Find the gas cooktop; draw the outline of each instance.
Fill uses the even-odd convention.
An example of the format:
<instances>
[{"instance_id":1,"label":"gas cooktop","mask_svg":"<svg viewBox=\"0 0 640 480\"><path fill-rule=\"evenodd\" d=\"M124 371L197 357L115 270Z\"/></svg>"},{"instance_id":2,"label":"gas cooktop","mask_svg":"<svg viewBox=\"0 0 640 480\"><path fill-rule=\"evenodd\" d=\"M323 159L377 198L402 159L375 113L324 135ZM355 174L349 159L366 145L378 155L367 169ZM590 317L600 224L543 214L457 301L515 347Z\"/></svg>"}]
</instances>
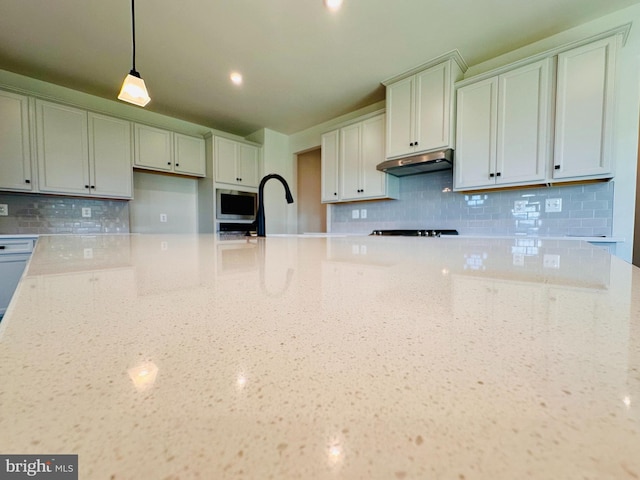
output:
<instances>
[{"instance_id":1,"label":"gas cooktop","mask_svg":"<svg viewBox=\"0 0 640 480\"><path fill-rule=\"evenodd\" d=\"M371 234L375 236L379 235L386 236L414 236L435 237L439 237L442 235L458 235L457 230L445 229L393 229L391 230L373 230Z\"/></svg>"}]
</instances>

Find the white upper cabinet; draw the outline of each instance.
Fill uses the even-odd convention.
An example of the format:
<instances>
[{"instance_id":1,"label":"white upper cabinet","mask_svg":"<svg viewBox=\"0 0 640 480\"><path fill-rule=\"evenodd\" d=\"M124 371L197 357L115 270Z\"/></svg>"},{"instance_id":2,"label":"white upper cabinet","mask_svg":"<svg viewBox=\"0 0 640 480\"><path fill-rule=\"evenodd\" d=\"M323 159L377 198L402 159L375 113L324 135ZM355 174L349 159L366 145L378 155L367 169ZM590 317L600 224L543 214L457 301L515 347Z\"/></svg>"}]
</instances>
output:
<instances>
[{"instance_id":1,"label":"white upper cabinet","mask_svg":"<svg viewBox=\"0 0 640 480\"><path fill-rule=\"evenodd\" d=\"M339 199L338 193L339 185L339 139L340 131L336 130L322 135L321 144L321 201L324 203L337 202Z\"/></svg>"},{"instance_id":2,"label":"white upper cabinet","mask_svg":"<svg viewBox=\"0 0 640 480\"><path fill-rule=\"evenodd\" d=\"M82 195L89 195L91 186L89 174L87 111L70 107L41 101L37 101L37 129L38 151L39 190L43 192L56 193L68 193Z\"/></svg>"},{"instance_id":3,"label":"white upper cabinet","mask_svg":"<svg viewBox=\"0 0 640 480\"><path fill-rule=\"evenodd\" d=\"M214 148L215 182L254 188L258 186L259 178L259 167L260 153L258 147L221 137L214 137Z\"/></svg>"},{"instance_id":4,"label":"white upper cabinet","mask_svg":"<svg viewBox=\"0 0 640 480\"><path fill-rule=\"evenodd\" d=\"M204 177L206 168L205 163L205 142L203 138L189 136L142 124L135 124L135 148L134 163L135 167L144 169L175 173L185 175Z\"/></svg>"},{"instance_id":5,"label":"white upper cabinet","mask_svg":"<svg viewBox=\"0 0 640 480\"><path fill-rule=\"evenodd\" d=\"M377 170L376 165L384 161L385 143L385 115L378 115L322 135L322 201L326 203L331 202L341 202L389 198L397 198L399 181L397 177L391 176Z\"/></svg>"},{"instance_id":6,"label":"white upper cabinet","mask_svg":"<svg viewBox=\"0 0 640 480\"><path fill-rule=\"evenodd\" d=\"M482 74L476 79L467 79L457 84L457 100L456 147L454 169L454 190L464 190L612 178L614 174L612 137L615 94L616 53L624 33L617 33L608 37L588 40L573 48L565 47L538 56L538 61L524 59L513 66L502 67L494 74Z\"/></svg>"},{"instance_id":7,"label":"white upper cabinet","mask_svg":"<svg viewBox=\"0 0 640 480\"><path fill-rule=\"evenodd\" d=\"M556 122L553 179L564 179L608 178L612 176L613 167L612 156L612 127L614 107L614 79L617 37L610 37L559 54L557 73Z\"/></svg>"},{"instance_id":8,"label":"white upper cabinet","mask_svg":"<svg viewBox=\"0 0 640 480\"><path fill-rule=\"evenodd\" d=\"M36 106L38 154L39 191L46 193L63 193L75 195L105 197L130 198L132 181L130 122L92 113L68 106L37 100Z\"/></svg>"},{"instance_id":9,"label":"white upper cabinet","mask_svg":"<svg viewBox=\"0 0 640 480\"><path fill-rule=\"evenodd\" d=\"M0 189L4 190L25 191L33 191L34 183L32 176L31 157L28 111L28 98L24 96L0 91Z\"/></svg>"},{"instance_id":10,"label":"white upper cabinet","mask_svg":"<svg viewBox=\"0 0 640 480\"><path fill-rule=\"evenodd\" d=\"M459 88L457 92L457 144L455 165L454 186L455 190L541 183L545 181L549 159L550 115L551 84L550 79L551 59L545 59Z\"/></svg>"},{"instance_id":11,"label":"white upper cabinet","mask_svg":"<svg viewBox=\"0 0 640 480\"><path fill-rule=\"evenodd\" d=\"M134 165L137 167L170 172L173 168L173 143L172 132L166 130L139 124L135 124L135 148Z\"/></svg>"},{"instance_id":12,"label":"white upper cabinet","mask_svg":"<svg viewBox=\"0 0 640 480\"><path fill-rule=\"evenodd\" d=\"M174 169L176 173L180 173L202 177L206 175L205 162L205 142L203 138L198 138L176 133L174 133Z\"/></svg>"},{"instance_id":13,"label":"white upper cabinet","mask_svg":"<svg viewBox=\"0 0 640 480\"><path fill-rule=\"evenodd\" d=\"M90 112L88 116L89 134L89 156L91 193L99 196L130 198L132 194L132 155L131 124L127 121Z\"/></svg>"},{"instance_id":14,"label":"white upper cabinet","mask_svg":"<svg viewBox=\"0 0 640 480\"><path fill-rule=\"evenodd\" d=\"M464 62L456 51L439 58L438 63L431 63L422 70L408 76L404 75L383 82L386 86L387 141L386 146L386 158L397 158L447 148L453 148L455 141L452 113L454 106L453 83L461 78L463 72L461 65L466 69Z\"/></svg>"}]
</instances>

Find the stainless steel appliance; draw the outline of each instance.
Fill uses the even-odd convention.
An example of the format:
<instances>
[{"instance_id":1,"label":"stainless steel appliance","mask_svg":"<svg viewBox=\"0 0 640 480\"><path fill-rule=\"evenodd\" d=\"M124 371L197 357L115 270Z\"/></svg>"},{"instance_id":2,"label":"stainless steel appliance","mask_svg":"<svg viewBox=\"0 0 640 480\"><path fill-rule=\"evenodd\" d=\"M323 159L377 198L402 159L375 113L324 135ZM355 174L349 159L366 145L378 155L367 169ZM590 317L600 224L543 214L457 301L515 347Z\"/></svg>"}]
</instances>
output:
<instances>
[{"instance_id":1,"label":"stainless steel appliance","mask_svg":"<svg viewBox=\"0 0 640 480\"><path fill-rule=\"evenodd\" d=\"M257 193L253 192L223 189L216 189L216 219L219 221L239 221L254 222L256 218L257 208Z\"/></svg>"},{"instance_id":2,"label":"stainless steel appliance","mask_svg":"<svg viewBox=\"0 0 640 480\"><path fill-rule=\"evenodd\" d=\"M448 149L409 157L384 161L376 166L377 170L399 177L433 172L451 169L453 168L453 150Z\"/></svg>"}]
</instances>

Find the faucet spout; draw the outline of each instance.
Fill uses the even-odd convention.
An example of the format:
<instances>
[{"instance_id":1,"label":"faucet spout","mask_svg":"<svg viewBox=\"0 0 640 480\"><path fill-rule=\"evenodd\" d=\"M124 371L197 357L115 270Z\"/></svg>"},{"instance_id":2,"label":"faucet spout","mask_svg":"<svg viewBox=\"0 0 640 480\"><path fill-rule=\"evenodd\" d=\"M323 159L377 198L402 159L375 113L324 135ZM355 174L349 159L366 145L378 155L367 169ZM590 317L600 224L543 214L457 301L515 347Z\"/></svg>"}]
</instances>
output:
<instances>
[{"instance_id":1,"label":"faucet spout","mask_svg":"<svg viewBox=\"0 0 640 480\"><path fill-rule=\"evenodd\" d=\"M259 185L258 198L258 208L256 221L257 223L257 236L262 237L266 237L266 228L264 206L264 186L268 180L274 178L278 180L283 184L285 191L285 197L288 204L290 204L294 202L290 189L285 179L281 176L277 174L270 174L263 177Z\"/></svg>"}]
</instances>

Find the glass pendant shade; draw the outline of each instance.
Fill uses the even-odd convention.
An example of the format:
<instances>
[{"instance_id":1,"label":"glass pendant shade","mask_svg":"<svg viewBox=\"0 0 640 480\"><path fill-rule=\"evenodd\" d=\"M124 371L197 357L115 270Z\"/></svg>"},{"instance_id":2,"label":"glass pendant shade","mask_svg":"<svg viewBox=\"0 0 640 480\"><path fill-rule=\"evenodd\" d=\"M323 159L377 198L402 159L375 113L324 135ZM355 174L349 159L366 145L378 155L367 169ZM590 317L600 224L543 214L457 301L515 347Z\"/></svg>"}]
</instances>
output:
<instances>
[{"instance_id":1,"label":"glass pendant shade","mask_svg":"<svg viewBox=\"0 0 640 480\"><path fill-rule=\"evenodd\" d=\"M117 99L143 107L149 103L150 97L148 94L144 80L139 75L136 71L131 71L125 78Z\"/></svg>"}]
</instances>

